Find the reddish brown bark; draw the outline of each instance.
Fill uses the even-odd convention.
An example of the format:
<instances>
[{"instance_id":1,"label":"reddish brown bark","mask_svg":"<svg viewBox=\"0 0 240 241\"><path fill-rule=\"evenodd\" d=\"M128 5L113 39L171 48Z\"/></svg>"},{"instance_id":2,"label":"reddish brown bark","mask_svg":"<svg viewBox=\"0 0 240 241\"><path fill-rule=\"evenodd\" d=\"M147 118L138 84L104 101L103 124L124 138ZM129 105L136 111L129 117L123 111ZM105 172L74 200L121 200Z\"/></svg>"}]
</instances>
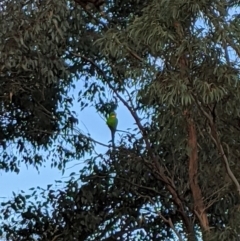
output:
<instances>
[{"instance_id":1,"label":"reddish brown bark","mask_svg":"<svg viewBox=\"0 0 240 241\"><path fill-rule=\"evenodd\" d=\"M209 229L209 224L201 191L200 187L199 187L197 175L198 175L198 157L197 140L197 136L195 124L192 118L188 116L188 146L190 150L189 157L189 178L190 188L192 193L194 205L194 212L198 219L203 230L204 231L208 231Z\"/></svg>"}]
</instances>

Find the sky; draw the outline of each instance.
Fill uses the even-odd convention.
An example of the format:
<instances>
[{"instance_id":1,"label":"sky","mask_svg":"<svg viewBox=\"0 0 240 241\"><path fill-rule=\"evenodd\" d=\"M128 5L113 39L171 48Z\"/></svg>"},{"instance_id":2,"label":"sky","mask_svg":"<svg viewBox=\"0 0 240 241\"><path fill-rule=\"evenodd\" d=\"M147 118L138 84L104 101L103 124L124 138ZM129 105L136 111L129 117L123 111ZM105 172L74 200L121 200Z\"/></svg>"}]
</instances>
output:
<instances>
[{"instance_id":1,"label":"sky","mask_svg":"<svg viewBox=\"0 0 240 241\"><path fill-rule=\"evenodd\" d=\"M38 172L34 167L28 167L28 168L24 165L21 166L19 174L8 172L9 173L1 172L0 175L1 190L0 197L0 201L5 201L12 197L12 192L18 193L22 190L26 192L30 188L39 186L43 188L46 188L48 184L54 184L55 180L59 180L66 181L69 174L74 171L78 171L84 165L75 165L82 162L84 160L77 160L68 164L65 172L62 176L62 172L56 168L50 168L51 163L46 162L45 167L40 167ZM71 96L72 93L75 97L74 104L72 110L78 114L79 124L81 131L87 134L89 132L94 140L98 141L102 143L106 144L110 141L111 135L109 130L105 122L96 111L93 107L88 107L80 112L79 104L77 101L78 97L78 93L81 87L81 80L76 81L76 89L69 92ZM119 130L126 130L130 127L133 127L133 119L129 113L123 105L119 104L117 111L118 119L119 120L118 127ZM106 152L107 148L96 144L96 151L101 153L102 152ZM118 136L116 133L116 144Z\"/></svg>"}]
</instances>

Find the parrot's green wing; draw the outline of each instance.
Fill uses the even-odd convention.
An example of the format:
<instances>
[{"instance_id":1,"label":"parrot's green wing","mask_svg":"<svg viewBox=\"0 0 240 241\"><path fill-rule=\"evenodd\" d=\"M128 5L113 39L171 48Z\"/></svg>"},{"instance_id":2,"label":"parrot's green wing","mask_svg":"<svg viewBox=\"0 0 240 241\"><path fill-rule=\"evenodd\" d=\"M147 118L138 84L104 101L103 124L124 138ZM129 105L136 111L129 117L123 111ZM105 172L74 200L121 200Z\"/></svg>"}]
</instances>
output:
<instances>
[{"instance_id":1,"label":"parrot's green wing","mask_svg":"<svg viewBox=\"0 0 240 241\"><path fill-rule=\"evenodd\" d=\"M113 148L115 147L114 140L116 129L117 131L118 120L116 116L116 113L115 112L111 112L109 115L109 117L108 117L106 122L108 126L111 131L112 138L112 142Z\"/></svg>"}]
</instances>

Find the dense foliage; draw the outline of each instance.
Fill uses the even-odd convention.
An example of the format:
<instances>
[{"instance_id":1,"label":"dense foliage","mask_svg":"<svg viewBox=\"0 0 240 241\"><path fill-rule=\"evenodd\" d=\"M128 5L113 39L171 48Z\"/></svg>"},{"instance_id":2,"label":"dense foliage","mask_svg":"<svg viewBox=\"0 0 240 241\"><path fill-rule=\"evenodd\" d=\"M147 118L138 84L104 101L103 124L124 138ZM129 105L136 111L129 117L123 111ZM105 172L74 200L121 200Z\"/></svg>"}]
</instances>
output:
<instances>
[{"instance_id":1,"label":"dense foliage","mask_svg":"<svg viewBox=\"0 0 240 241\"><path fill-rule=\"evenodd\" d=\"M66 61L63 57L66 51L66 44L63 38L68 38L61 29L59 17L68 9L66 4L54 3L54 11L52 11L53 3L46 4L35 1L2 1L0 7L1 13L0 30L0 80L1 86L0 90L1 112L0 125L1 147L2 151L0 169L11 171L19 172L19 163L24 162L28 164L34 165L38 168L45 161L41 154L44 149L48 154L55 153L51 156L54 166L62 167L70 156L67 148L63 149L64 143L69 142L67 136L62 136L62 132L67 133L76 120L70 110L72 98L68 96L68 90L72 87L73 77L68 68ZM83 147L86 151L86 141L77 152L82 154ZM17 151L10 155L9 148L13 148ZM66 19L62 26L68 23Z\"/></svg>"},{"instance_id":2,"label":"dense foliage","mask_svg":"<svg viewBox=\"0 0 240 241\"><path fill-rule=\"evenodd\" d=\"M240 28L239 14L233 12L239 10L237 1L216 0L210 1L157 0L105 1L75 1L55 0L43 1L10 1L2 2L0 27L1 97L2 118L0 124L3 143L18 142L22 156L27 148L25 143L31 144L31 150L45 149L65 156L65 162L73 158L78 158L86 153L90 154L91 158L79 173L74 173L63 189L55 190L50 186L45 190L34 189L32 194L16 194L13 199L2 204L2 220L1 227L8 240L100 240L104 241L123 240L235 240L239 240L240 175L239 152L240 110L239 56ZM71 98L66 95L76 77L82 87L79 93L79 111L91 105L104 116L115 107L117 102L121 102L131 114L137 127L129 132L121 132L121 138L105 153L97 154L93 151L95 140L80 133L67 135L77 121L70 111ZM62 151L69 145L73 146L75 151ZM3 161L6 170L13 164ZM5 160L8 148L3 144ZM13 165L24 160L14 158ZM59 140L62 147L60 152L57 148Z\"/></svg>"}]
</instances>

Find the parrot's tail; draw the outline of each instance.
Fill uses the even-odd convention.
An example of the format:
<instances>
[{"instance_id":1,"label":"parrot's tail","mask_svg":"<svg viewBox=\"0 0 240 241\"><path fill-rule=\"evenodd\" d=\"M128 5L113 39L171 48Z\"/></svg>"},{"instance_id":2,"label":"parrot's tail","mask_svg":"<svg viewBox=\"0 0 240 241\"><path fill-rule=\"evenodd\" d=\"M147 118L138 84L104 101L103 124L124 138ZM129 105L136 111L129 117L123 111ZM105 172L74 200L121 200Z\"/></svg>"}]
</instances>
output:
<instances>
[{"instance_id":1,"label":"parrot's tail","mask_svg":"<svg viewBox=\"0 0 240 241\"><path fill-rule=\"evenodd\" d=\"M115 131L111 131L112 141L112 146L114 150L115 148Z\"/></svg>"}]
</instances>

